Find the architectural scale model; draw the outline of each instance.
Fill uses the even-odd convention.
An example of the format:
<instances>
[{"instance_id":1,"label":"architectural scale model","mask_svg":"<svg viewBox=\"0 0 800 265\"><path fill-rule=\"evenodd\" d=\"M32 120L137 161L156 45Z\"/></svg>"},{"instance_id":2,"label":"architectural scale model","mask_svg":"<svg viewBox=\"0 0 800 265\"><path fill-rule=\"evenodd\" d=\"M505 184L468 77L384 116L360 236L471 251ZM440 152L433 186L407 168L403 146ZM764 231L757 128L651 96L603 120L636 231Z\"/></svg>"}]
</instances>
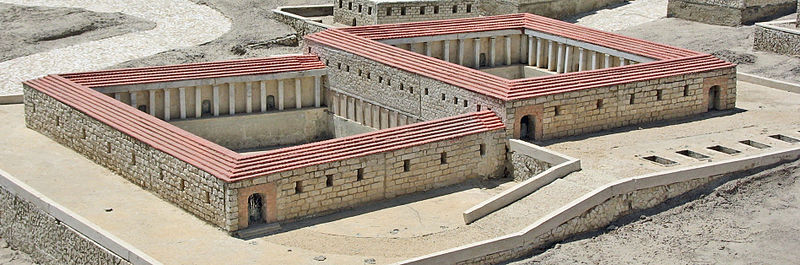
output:
<instances>
[{"instance_id":1,"label":"architectural scale model","mask_svg":"<svg viewBox=\"0 0 800 265\"><path fill-rule=\"evenodd\" d=\"M24 82L25 117L27 126L82 154L205 221L231 232L273 223L289 222L416 192L429 190L475 178L497 178L506 175L507 139L518 138L537 141L589 133L629 125L687 117L712 110L733 108L736 100L735 65L705 54L604 32L530 14L515 14L496 16L330 29L305 37L304 54L255 59L53 75ZM457 1L458 10L468 13L469 1ZM371 13L384 15L388 11L379 4Z\"/></svg>"}]
</instances>

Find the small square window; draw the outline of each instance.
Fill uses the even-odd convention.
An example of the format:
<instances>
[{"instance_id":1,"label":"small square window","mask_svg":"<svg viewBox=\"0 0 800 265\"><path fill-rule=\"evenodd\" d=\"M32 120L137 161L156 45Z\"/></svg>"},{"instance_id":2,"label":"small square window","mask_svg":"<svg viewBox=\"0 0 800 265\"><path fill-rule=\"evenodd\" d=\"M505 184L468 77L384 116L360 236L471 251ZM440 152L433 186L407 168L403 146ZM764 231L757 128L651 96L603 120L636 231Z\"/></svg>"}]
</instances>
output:
<instances>
[{"instance_id":1,"label":"small square window","mask_svg":"<svg viewBox=\"0 0 800 265\"><path fill-rule=\"evenodd\" d=\"M471 13L472 9L472 4L467 4L466 7L466 11L467 13Z\"/></svg>"},{"instance_id":2,"label":"small square window","mask_svg":"<svg viewBox=\"0 0 800 265\"><path fill-rule=\"evenodd\" d=\"M660 90L656 90L656 95L658 101L659 99L659 101L663 99L663 90L659 89Z\"/></svg>"},{"instance_id":3,"label":"small square window","mask_svg":"<svg viewBox=\"0 0 800 265\"><path fill-rule=\"evenodd\" d=\"M356 181L362 181L364 178L364 169L362 168L357 170L357 176Z\"/></svg>"},{"instance_id":4,"label":"small square window","mask_svg":"<svg viewBox=\"0 0 800 265\"><path fill-rule=\"evenodd\" d=\"M302 181L298 181L296 182L295 183L295 193L298 194L303 192L303 190Z\"/></svg>"},{"instance_id":5,"label":"small square window","mask_svg":"<svg viewBox=\"0 0 800 265\"><path fill-rule=\"evenodd\" d=\"M596 102L596 109L601 109L603 106L603 99L598 99Z\"/></svg>"},{"instance_id":6,"label":"small square window","mask_svg":"<svg viewBox=\"0 0 800 265\"><path fill-rule=\"evenodd\" d=\"M440 164L447 164L447 154L446 152L442 152L440 155Z\"/></svg>"},{"instance_id":7,"label":"small square window","mask_svg":"<svg viewBox=\"0 0 800 265\"><path fill-rule=\"evenodd\" d=\"M635 102L635 94L630 94L629 103L630 104L634 104Z\"/></svg>"},{"instance_id":8,"label":"small square window","mask_svg":"<svg viewBox=\"0 0 800 265\"><path fill-rule=\"evenodd\" d=\"M333 175L327 175L326 178L326 187L332 187L333 185Z\"/></svg>"},{"instance_id":9,"label":"small square window","mask_svg":"<svg viewBox=\"0 0 800 265\"><path fill-rule=\"evenodd\" d=\"M420 7L420 12L418 12L422 15L424 15L426 11L426 7L425 6L421 6L423 7Z\"/></svg>"},{"instance_id":10,"label":"small square window","mask_svg":"<svg viewBox=\"0 0 800 265\"><path fill-rule=\"evenodd\" d=\"M403 171L405 172L409 172L410 170L410 159L409 161L408 159L403 161Z\"/></svg>"},{"instance_id":11,"label":"small square window","mask_svg":"<svg viewBox=\"0 0 800 265\"><path fill-rule=\"evenodd\" d=\"M439 12L439 6L434 6L434 11L433 9L434 14L438 14Z\"/></svg>"},{"instance_id":12,"label":"small square window","mask_svg":"<svg viewBox=\"0 0 800 265\"><path fill-rule=\"evenodd\" d=\"M480 144L479 147L479 152L481 156L485 156L486 154L486 149L485 144Z\"/></svg>"},{"instance_id":13,"label":"small square window","mask_svg":"<svg viewBox=\"0 0 800 265\"><path fill-rule=\"evenodd\" d=\"M683 89L683 95L684 97L689 96L689 86L687 85L685 85Z\"/></svg>"},{"instance_id":14,"label":"small square window","mask_svg":"<svg viewBox=\"0 0 800 265\"><path fill-rule=\"evenodd\" d=\"M458 6L456 5L455 4L452 8L452 13L458 13Z\"/></svg>"},{"instance_id":15,"label":"small square window","mask_svg":"<svg viewBox=\"0 0 800 265\"><path fill-rule=\"evenodd\" d=\"M442 101L446 100L446 96L443 92L441 95L441 100L444 100Z\"/></svg>"},{"instance_id":16,"label":"small square window","mask_svg":"<svg viewBox=\"0 0 800 265\"><path fill-rule=\"evenodd\" d=\"M562 111L561 106L556 106L554 109L555 116L558 116L562 114Z\"/></svg>"},{"instance_id":17,"label":"small square window","mask_svg":"<svg viewBox=\"0 0 800 265\"><path fill-rule=\"evenodd\" d=\"M401 7L401 15L406 15L406 7Z\"/></svg>"}]
</instances>

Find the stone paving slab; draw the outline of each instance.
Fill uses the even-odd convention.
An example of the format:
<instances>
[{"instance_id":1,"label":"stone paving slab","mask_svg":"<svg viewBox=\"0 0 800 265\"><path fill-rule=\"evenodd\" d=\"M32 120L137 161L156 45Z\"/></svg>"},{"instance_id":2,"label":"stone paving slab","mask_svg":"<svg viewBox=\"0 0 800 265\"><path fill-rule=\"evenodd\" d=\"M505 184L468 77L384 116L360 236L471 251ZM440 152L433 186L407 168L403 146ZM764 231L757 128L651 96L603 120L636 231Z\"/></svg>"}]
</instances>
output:
<instances>
[{"instance_id":1,"label":"stone paving slab","mask_svg":"<svg viewBox=\"0 0 800 265\"><path fill-rule=\"evenodd\" d=\"M167 50L203 44L219 37L231 28L231 21L218 12L206 6L195 4L185 0L127 0L123 1L109 0L0 0L5 3L30 6L76 7L98 12L120 12L158 23L155 29L132 33L100 40L88 42L0 62L0 95L10 95L21 94L21 82L49 74L99 70L130 60L155 54Z\"/></svg>"}]
</instances>

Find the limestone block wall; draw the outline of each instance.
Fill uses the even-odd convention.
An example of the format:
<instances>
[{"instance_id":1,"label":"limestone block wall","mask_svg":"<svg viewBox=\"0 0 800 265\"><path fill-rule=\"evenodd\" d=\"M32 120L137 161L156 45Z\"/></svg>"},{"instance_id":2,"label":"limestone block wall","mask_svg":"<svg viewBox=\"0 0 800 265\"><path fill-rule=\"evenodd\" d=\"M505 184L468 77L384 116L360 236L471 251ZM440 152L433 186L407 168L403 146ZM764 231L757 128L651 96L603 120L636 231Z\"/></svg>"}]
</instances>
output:
<instances>
[{"instance_id":1,"label":"limestone block wall","mask_svg":"<svg viewBox=\"0 0 800 265\"><path fill-rule=\"evenodd\" d=\"M397 23L423 21L474 17L479 16L479 9L480 1L472 0L443 0L441 1L408 1L386 2L380 2L377 6L377 24Z\"/></svg>"},{"instance_id":2,"label":"limestone block wall","mask_svg":"<svg viewBox=\"0 0 800 265\"><path fill-rule=\"evenodd\" d=\"M89 239L52 216L44 212L34 204L19 197L0 187L0 237L7 241L9 245L21 251L29 254L34 261L40 264L96 264L100 265L113 264L132 264L121 257L116 255Z\"/></svg>"},{"instance_id":3,"label":"limestone block wall","mask_svg":"<svg viewBox=\"0 0 800 265\"><path fill-rule=\"evenodd\" d=\"M669 0L668 5L668 17L675 17L704 23L728 26L735 26L745 24L749 24L771 18L777 17L795 12L796 8L796 4L794 0Z\"/></svg>"},{"instance_id":4,"label":"limestone block wall","mask_svg":"<svg viewBox=\"0 0 800 265\"><path fill-rule=\"evenodd\" d=\"M174 157L145 144L102 123L32 88L24 86L25 118L26 126L83 155L94 162L107 168L132 182L204 220L224 229L229 229L225 216L227 204L225 198L225 183L212 175Z\"/></svg>"},{"instance_id":5,"label":"limestone block wall","mask_svg":"<svg viewBox=\"0 0 800 265\"><path fill-rule=\"evenodd\" d=\"M305 17L306 14L312 14L316 15L322 13L333 14L333 6L329 5L319 5L321 6L297 7L283 7L273 10L274 18L279 21L290 26L296 31L298 36L302 39L303 36L328 29L329 26L318 22L312 21ZM302 12L298 12L298 8L307 9Z\"/></svg>"},{"instance_id":6,"label":"limestone block wall","mask_svg":"<svg viewBox=\"0 0 800 265\"><path fill-rule=\"evenodd\" d=\"M480 110L490 109L498 113L502 119L505 115L505 109L501 100L493 98L444 83L436 80L398 69L366 58L312 42L306 41L306 45L310 52L319 56L328 66L328 89L388 108L411 119L422 120L432 120Z\"/></svg>"},{"instance_id":7,"label":"limestone block wall","mask_svg":"<svg viewBox=\"0 0 800 265\"><path fill-rule=\"evenodd\" d=\"M764 51L787 55L800 56L800 28L797 28L798 23L788 23L769 22L765 23L758 23L755 28L754 35L754 49Z\"/></svg>"},{"instance_id":8,"label":"limestone block wall","mask_svg":"<svg viewBox=\"0 0 800 265\"><path fill-rule=\"evenodd\" d=\"M501 129L402 149L305 167L231 184L232 194L238 198L239 229L248 226L245 218L247 209L241 203L254 193L260 193L266 200L266 218L268 222L287 221L330 213L340 209L349 208L369 202L391 198L406 194L434 189L458 183L467 179L481 177L491 178L503 176L505 166L505 138Z\"/></svg>"},{"instance_id":9,"label":"limestone block wall","mask_svg":"<svg viewBox=\"0 0 800 265\"><path fill-rule=\"evenodd\" d=\"M607 87L595 88L508 102L506 111L507 115L507 126L509 137L519 138L522 120L526 115L533 123L534 140L544 140L588 133L629 125L673 119L702 113L712 109L724 110L734 108L736 99L736 76L735 67L707 72L676 76ZM717 99L709 99L709 90L716 88Z\"/></svg>"},{"instance_id":10,"label":"limestone block wall","mask_svg":"<svg viewBox=\"0 0 800 265\"><path fill-rule=\"evenodd\" d=\"M365 0L334 0L334 8L333 12L334 16L334 23L338 23L350 26L372 25L377 24L377 10L375 1Z\"/></svg>"},{"instance_id":11,"label":"limestone block wall","mask_svg":"<svg viewBox=\"0 0 800 265\"><path fill-rule=\"evenodd\" d=\"M232 150L295 145L329 139L333 138L334 134L331 117L324 107L319 108L306 108L297 110L277 111L244 115L225 116L197 119L178 120L169 122L173 125Z\"/></svg>"}]
</instances>

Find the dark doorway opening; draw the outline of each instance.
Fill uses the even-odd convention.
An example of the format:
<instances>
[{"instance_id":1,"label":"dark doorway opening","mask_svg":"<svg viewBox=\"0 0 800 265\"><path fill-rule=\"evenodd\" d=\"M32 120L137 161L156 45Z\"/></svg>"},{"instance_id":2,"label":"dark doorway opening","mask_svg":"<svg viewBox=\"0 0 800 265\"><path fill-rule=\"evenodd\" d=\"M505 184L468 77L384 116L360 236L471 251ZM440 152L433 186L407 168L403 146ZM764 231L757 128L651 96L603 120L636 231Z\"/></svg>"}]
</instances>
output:
<instances>
[{"instance_id":1,"label":"dark doorway opening","mask_svg":"<svg viewBox=\"0 0 800 265\"><path fill-rule=\"evenodd\" d=\"M708 94L709 92L708 101L708 109L709 111L714 110L718 110L721 108L720 103L720 87L715 85L710 88Z\"/></svg>"},{"instance_id":2,"label":"dark doorway opening","mask_svg":"<svg viewBox=\"0 0 800 265\"><path fill-rule=\"evenodd\" d=\"M265 223L264 219L264 214L263 199L261 195L256 193L251 195L248 199L248 225L260 224Z\"/></svg>"},{"instance_id":3,"label":"dark doorway opening","mask_svg":"<svg viewBox=\"0 0 800 265\"><path fill-rule=\"evenodd\" d=\"M521 119L520 124L520 139L525 140L535 140L535 120L533 116L531 115L526 115Z\"/></svg>"}]
</instances>

